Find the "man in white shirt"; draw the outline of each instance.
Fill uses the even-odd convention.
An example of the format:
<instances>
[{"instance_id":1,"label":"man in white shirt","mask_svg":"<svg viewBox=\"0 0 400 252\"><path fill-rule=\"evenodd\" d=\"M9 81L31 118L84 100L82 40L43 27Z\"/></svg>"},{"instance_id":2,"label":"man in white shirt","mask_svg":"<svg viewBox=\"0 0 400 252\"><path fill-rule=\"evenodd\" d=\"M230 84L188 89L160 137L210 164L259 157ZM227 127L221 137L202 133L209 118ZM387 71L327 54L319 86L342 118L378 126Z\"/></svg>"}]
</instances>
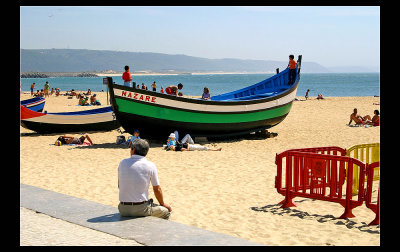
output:
<instances>
[{"instance_id":1,"label":"man in white shirt","mask_svg":"<svg viewBox=\"0 0 400 252\"><path fill-rule=\"evenodd\" d=\"M132 142L130 151L131 157L121 161L118 168L118 176L119 198L120 202L118 208L121 216L153 216L165 219L170 217L171 208L169 205L165 204L157 173L157 169L154 163L149 161L145 158L149 149L149 145L147 141L142 139L137 139ZM152 199L148 200L148 192L150 181L153 187L154 194L160 205L159 206L152 203Z\"/></svg>"}]
</instances>

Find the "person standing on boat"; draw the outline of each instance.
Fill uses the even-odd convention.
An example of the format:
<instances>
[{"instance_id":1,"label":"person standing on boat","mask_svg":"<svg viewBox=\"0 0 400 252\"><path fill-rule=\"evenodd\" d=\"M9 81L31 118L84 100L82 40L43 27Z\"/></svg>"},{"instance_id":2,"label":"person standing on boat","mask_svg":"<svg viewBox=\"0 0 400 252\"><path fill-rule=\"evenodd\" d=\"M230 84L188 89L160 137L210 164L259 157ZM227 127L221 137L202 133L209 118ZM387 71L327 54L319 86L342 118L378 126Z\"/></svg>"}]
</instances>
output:
<instances>
[{"instance_id":1,"label":"person standing on boat","mask_svg":"<svg viewBox=\"0 0 400 252\"><path fill-rule=\"evenodd\" d=\"M297 63L294 59L294 55L289 55L289 61L288 65L289 71L289 78L288 85L293 85L296 77L296 73Z\"/></svg>"},{"instance_id":2,"label":"person standing on boat","mask_svg":"<svg viewBox=\"0 0 400 252\"><path fill-rule=\"evenodd\" d=\"M171 207L164 202L163 194L161 189L156 166L153 162L147 160L145 156L146 156L149 150L149 145L147 141L142 139L137 139L132 142L130 150L130 158L123 159L118 166L118 174L119 202L118 209L121 215L125 217L132 216L152 216L165 219L169 219L171 210ZM148 198L148 191L150 183L152 184L154 194L160 205L153 204L153 200Z\"/></svg>"},{"instance_id":3,"label":"person standing on boat","mask_svg":"<svg viewBox=\"0 0 400 252\"><path fill-rule=\"evenodd\" d=\"M156 86L157 88L156 82L155 80L151 86L152 87L152 91L156 92Z\"/></svg>"},{"instance_id":4,"label":"person standing on boat","mask_svg":"<svg viewBox=\"0 0 400 252\"><path fill-rule=\"evenodd\" d=\"M122 76L122 78L124 81L124 86L126 86L130 87L131 85L132 78L130 73L129 70L129 66L125 65L127 66L124 67L125 71Z\"/></svg>"}]
</instances>

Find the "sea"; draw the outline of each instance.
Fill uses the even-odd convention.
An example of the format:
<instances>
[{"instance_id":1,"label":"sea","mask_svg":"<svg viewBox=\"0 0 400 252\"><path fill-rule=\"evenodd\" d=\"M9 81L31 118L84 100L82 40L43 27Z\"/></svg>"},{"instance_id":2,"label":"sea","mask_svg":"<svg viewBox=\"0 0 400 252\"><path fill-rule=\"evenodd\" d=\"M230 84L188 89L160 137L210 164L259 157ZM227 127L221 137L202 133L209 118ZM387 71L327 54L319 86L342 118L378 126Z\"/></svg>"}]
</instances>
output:
<instances>
[{"instance_id":1,"label":"sea","mask_svg":"<svg viewBox=\"0 0 400 252\"><path fill-rule=\"evenodd\" d=\"M380 73L301 73L301 77L296 96L304 96L307 90L310 89L309 97L317 96L320 92L324 97L345 97L380 96ZM185 95L196 96L201 96L205 87L209 88L211 95L217 95L237 90L264 80L272 76L274 74L195 74L173 75L149 75L135 76L133 73L133 81L141 85L143 83L150 89L151 84L156 80L157 86L157 91L159 91L161 86L165 88L170 85L176 85L181 82L184 86L181 92ZM107 86L103 84L103 77L50 77L48 78L21 78L21 91L30 91L30 85L35 82L35 90L42 89L46 81L50 83L50 88L58 88L62 91L74 90L85 91L89 89L93 92L107 91ZM123 84L121 76L113 76L113 82L119 84Z\"/></svg>"}]
</instances>

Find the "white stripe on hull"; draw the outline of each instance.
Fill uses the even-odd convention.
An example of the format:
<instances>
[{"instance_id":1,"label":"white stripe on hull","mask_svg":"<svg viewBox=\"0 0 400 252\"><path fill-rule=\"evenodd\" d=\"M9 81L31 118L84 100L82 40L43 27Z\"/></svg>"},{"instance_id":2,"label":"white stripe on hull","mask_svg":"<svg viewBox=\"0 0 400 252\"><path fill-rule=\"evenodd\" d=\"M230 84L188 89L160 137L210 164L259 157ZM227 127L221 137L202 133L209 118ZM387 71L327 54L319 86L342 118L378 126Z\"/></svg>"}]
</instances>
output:
<instances>
[{"instance_id":1,"label":"white stripe on hull","mask_svg":"<svg viewBox=\"0 0 400 252\"><path fill-rule=\"evenodd\" d=\"M169 107L192 110L196 111L211 112L235 112L254 111L267 109L287 104L291 102L295 99L297 88L287 95L274 100L263 103L250 104L246 105L242 104L238 105L216 105L200 104L181 101L177 100L169 99L136 93L133 91L128 91L120 89L114 87L114 95L117 97L125 98L133 100L137 100L152 104L156 104ZM131 94L129 97L129 92ZM145 98L150 97L147 99ZM223 104L223 102L220 103Z\"/></svg>"},{"instance_id":2,"label":"white stripe on hull","mask_svg":"<svg viewBox=\"0 0 400 252\"><path fill-rule=\"evenodd\" d=\"M112 114L114 112L108 112L106 113L91 114L83 115L63 115L51 114L47 114L43 116L26 119L24 120L28 121L41 123L58 124L88 124L95 123L108 122L114 120L115 120Z\"/></svg>"},{"instance_id":3,"label":"white stripe on hull","mask_svg":"<svg viewBox=\"0 0 400 252\"><path fill-rule=\"evenodd\" d=\"M39 105L45 102L45 100L43 100L33 103L28 104L24 105L28 108Z\"/></svg>"}]
</instances>

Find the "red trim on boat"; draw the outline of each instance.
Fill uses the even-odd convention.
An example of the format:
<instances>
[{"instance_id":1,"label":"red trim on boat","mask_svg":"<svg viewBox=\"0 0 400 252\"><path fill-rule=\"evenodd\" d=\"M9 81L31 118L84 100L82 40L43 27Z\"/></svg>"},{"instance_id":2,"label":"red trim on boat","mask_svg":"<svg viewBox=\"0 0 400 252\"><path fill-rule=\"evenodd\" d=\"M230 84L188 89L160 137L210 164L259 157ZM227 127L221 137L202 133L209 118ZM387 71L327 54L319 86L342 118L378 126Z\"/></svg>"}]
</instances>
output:
<instances>
[{"instance_id":1,"label":"red trim on boat","mask_svg":"<svg viewBox=\"0 0 400 252\"><path fill-rule=\"evenodd\" d=\"M27 108L21 105L20 104L21 114L20 112L21 120L23 120L46 115L46 114L34 111Z\"/></svg>"}]
</instances>

